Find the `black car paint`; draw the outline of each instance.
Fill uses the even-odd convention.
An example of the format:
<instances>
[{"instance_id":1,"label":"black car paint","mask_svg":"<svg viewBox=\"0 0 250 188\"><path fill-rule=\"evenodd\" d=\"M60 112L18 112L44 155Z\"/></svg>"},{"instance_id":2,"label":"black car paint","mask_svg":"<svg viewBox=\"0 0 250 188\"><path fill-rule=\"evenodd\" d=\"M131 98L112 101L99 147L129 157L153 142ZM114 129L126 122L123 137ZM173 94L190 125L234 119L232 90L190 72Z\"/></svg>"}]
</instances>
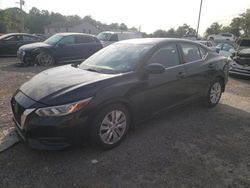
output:
<instances>
[{"instance_id":1,"label":"black car paint","mask_svg":"<svg viewBox=\"0 0 250 188\"><path fill-rule=\"evenodd\" d=\"M83 138L78 134L84 134L88 135L89 126L91 126L92 119L97 115L99 110L109 104L116 103L121 103L126 105L133 118L134 121L139 121L144 118L151 116L156 112L178 106L187 102L205 97L209 88L210 84L215 78L219 78L225 85L227 81L227 75L228 65L223 57L218 56L216 53L201 45L208 53L205 59L187 64L183 62L182 54L178 43L189 41L183 40L165 40L163 39L156 42L155 46L149 53L145 55L140 64L135 71L126 73L116 74L104 74L82 70L68 65L52 69L41 73L25 84L19 89L12 99L12 105L15 106L15 102L19 103L23 108L27 109L33 108L35 109L43 107L64 104L84 99L89 97L93 97L87 107L80 111L63 117L52 117L44 118L40 117L33 112L30 114L25 126L26 130L20 130L25 137L31 139L34 144L29 143L32 147L44 149L44 147L49 148L56 149L65 147L79 141L75 138ZM163 45L173 42L177 43L180 59L180 64L174 67L166 68L164 73L160 74L148 74L145 69L149 58L153 53ZM61 141L56 146L53 140L57 138ZM18 95L22 96L21 99Z\"/></svg>"},{"instance_id":2,"label":"black car paint","mask_svg":"<svg viewBox=\"0 0 250 188\"><path fill-rule=\"evenodd\" d=\"M26 44L38 42L43 40L41 38L30 34L20 33L14 33L12 34L8 34L1 36L0 43L0 56L15 56L17 55L17 51L19 47ZM33 40L15 40L5 41L4 39L12 36L20 36L22 38L24 36L30 37L30 39L35 39Z\"/></svg>"},{"instance_id":3,"label":"black car paint","mask_svg":"<svg viewBox=\"0 0 250 188\"><path fill-rule=\"evenodd\" d=\"M73 36L87 36L93 38L93 42L91 43L72 44L62 45L57 44L53 45L44 43L44 42L40 43L36 43L25 45L19 48L18 52L21 63L25 63L28 64L32 63L36 63L36 58L40 53L44 52L49 54L52 55L55 60L56 63L65 63L77 61L81 61L88 58L90 56L102 48L102 44L101 43L95 36L91 35L84 34L78 33L61 33L60 35L64 37ZM24 56L20 53L25 52Z\"/></svg>"}]
</instances>

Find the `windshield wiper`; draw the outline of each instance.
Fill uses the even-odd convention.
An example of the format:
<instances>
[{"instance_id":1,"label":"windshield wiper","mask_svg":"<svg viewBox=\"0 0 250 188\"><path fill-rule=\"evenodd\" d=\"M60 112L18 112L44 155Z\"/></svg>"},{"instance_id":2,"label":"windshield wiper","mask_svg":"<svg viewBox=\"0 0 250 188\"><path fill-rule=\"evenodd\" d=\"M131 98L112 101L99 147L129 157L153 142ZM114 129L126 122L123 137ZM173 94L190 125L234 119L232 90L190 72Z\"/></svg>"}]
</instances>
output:
<instances>
[{"instance_id":1,"label":"windshield wiper","mask_svg":"<svg viewBox=\"0 0 250 188\"><path fill-rule=\"evenodd\" d=\"M88 69L83 69L85 70L93 72L100 72L98 70L91 68L86 68Z\"/></svg>"}]
</instances>

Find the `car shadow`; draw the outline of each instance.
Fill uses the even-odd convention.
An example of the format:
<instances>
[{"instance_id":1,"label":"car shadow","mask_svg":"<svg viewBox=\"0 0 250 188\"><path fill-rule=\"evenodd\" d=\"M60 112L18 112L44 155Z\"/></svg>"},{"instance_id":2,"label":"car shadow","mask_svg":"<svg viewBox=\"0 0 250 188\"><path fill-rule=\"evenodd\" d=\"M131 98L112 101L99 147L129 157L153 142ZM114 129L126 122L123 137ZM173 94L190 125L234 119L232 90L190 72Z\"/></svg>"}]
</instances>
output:
<instances>
[{"instance_id":1,"label":"car shadow","mask_svg":"<svg viewBox=\"0 0 250 188\"><path fill-rule=\"evenodd\" d=\"M241 178L243 182L240 165L249 163L250 126L249 122L250 118L250 113L225 104L220 104L216 107L212 109L203 108L198 104L194 104L171 111L162 113L147 121L136 125L136 128L127 135L127 137L121 145L109 151L104 151L93 148L89 145L82 147L64 151L40 151L32 150L23 144L19 144L8 150L0 154L0 165L4 175L0 173L0 176L8 177L10 184L5 182L5 185L24 185L23 182L28 181L29 185L35 187L41 182L45 185L55 186L58 187L63 186L67 187L72 185L73 183L77 186L91 185L94 187L108 187L116 185L125 185L136 186L138 182L142 185L153 185L158 182L165 182L165 185L173 185L178 188L181 184L198 186L209 185L213 186L233 184L233 179ZM237 173L230 173L230 168L234 168ZM39 177L39 181L30 181L35 177ZM17 178L16 174L22 174L21 178ZM225 181L232 178L232 181Z\"/></svg>"}]
</instances>

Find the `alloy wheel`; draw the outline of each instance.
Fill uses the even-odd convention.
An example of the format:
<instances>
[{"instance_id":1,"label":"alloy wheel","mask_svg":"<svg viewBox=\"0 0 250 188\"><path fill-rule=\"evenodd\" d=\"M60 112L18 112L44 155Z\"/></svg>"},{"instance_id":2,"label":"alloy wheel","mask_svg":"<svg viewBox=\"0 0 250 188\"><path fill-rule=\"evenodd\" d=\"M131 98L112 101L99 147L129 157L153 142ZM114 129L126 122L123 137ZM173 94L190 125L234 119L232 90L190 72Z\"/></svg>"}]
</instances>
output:
<instances>
[{"instance_id":1,"label":"alloy wheel","mask_svg":"<svg viewBox=\"0 0 250 188\"><path fill-rule=\"evenodd\" d=\"M219 103L217 102L219 101L221 94L222 90L221 85L219 82L215 82L212 86L210 90L210 96L209 94L210 98L210 102L213 104Z\"/></svg>"},{"instance_id":2,"label":"alloy wheel","mask_svg":"<svg viewBox=\"0 0 250 188\"><path fill-rule=\"evenodd\" d=\"M127 126L127 119L125 113L120 110L113 110L105 116L101 124L99 134L101 139L105 144L109 144L111 145L116 143L124 136Z\"/></svg>"}]
</instances>

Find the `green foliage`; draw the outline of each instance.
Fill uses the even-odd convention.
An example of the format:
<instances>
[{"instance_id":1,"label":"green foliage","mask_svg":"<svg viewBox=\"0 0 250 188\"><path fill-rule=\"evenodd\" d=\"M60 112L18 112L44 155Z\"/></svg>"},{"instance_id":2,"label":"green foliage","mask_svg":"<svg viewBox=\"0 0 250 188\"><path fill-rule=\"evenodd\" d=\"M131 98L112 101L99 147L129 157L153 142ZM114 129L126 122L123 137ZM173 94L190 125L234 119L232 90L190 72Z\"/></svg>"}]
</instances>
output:
<instances>
[{"instance_id":1,"label":"green foliage","mask_svg":"<svg viewBox=\"0 0 250 188\"><path fill-rule=\"evenodd\" d=\"M214 22L210 27L206 29L205 36L207 36L213 34L217 34L221 33L222 29L222 25L217 22Z\"/></svg>"},{"instance_id":2,"label":"green foliage","mask_svg":"<svg viewBox=\"0 0 250 188\"><path fill-rule=\"evenodd\" d=\"M80 17L76 15L65 16L60 14L61 13L50 12L46 10L40 10L34 7L29 11L28 15L27 13L23 12L24 20L25 31L27 32L34 33L44 33L44 28L47 26L51 24L57 24L66 25L70 23L71 25L78 24L79 24L85 21L90 23L94 25L98 28L104 28L107 30L121 30L125 31L129 29L124 23L119 24L117 23L111 23L110 25L104 24L94 19L89 15L88 15L83 18ZM12 32L13 31L21 32L22 30L22 15L19 8L9 8L11 9L0 10L0 33ZM132 27L133 31L137 31L137 29Z\"/></svg>"},{"instance_id":3,"label":"green foliage","mask_svg":"<svg viewBox=\"0 0 250 188\"><path fill-rule=\"evenodd\" d=\"M76 15L65 16L58 13L50 12L46 10L40 10L34 7L27 13L21 12L19 8L10 8L3 10L0 9L0 33L12 32L13 31L22 32L22 15L24 18L24 28L26 32L35 33L44 33L45 26L52 24L58 23L65 24L69 23L74 25L75 24L79 24L85 21L90 23L94 25L98 28L101 28L105 30L120 30L125 31L127 30L138 31L138 29L134 27L130 28L129 29L125 23L117 23L105 24L95 20L89 14L83 18ZM237 17L233 18L229 26L223 26L217 22L213 23L210 27L208 27L205 33L205 37L211 34L216 34L224 32L228 32L233 34L237 36L250 36L250 9L247 9L246 12L241 14ZM181 37L186 34L196 34L196 30L188 25L184 24L176 29L172 28L166 31L160 29L151 34L143 33L143 37Z\"/></svg>"},{"instance_id":4,"label":"green foliage","mask_svg":"<svg viewBox=\"0 0 250 188\"><path fill-rule=\"evenodd\" d=\"M249 37L250 35L250 9L247 9L245 13L239 15L241 16L237 17L236 17L232 19L230 25L228 26L223 26L216 22L214 23L206 30L205 35L206 37L211 34L226 33L231 33L238 37L242 35L244 37Z\"/></svg>"},{"instance_id":5,"label":"green foliage","mask_svg":"<svg viewBox=\"0 0 250 188\"><path fill-rule=\"evenodd\" d=\"M151 35L145 36L148 37L155 37L162 38L166 37L173 38L178 38L182 37L187 34L194 34L195 36L196 32L195 29L194 29L188 25L186 24L181 25L183 26L179 26L176 30L173 28L169 29L168 31L162 30L161 29L157 30Z\"/></svg>"}]
</instances>

